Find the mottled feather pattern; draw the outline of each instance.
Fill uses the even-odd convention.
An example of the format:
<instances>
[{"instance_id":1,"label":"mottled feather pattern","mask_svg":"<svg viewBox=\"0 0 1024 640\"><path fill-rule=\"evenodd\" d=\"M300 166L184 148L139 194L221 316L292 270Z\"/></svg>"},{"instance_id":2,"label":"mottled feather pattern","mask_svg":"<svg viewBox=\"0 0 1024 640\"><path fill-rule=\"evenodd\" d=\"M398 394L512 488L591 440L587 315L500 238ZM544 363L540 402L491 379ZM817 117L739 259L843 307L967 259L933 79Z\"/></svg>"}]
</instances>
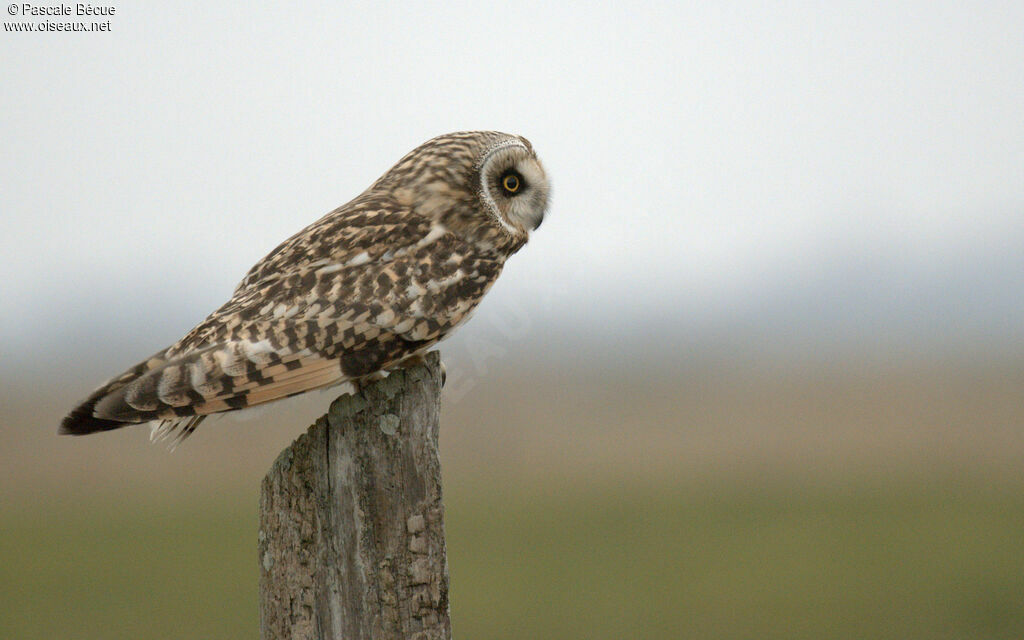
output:
<instances>
[{"instance_id":1,"label":"mottled feather pattern","mask_svg":"<svg viewBox=\"0 0 1024 640\"><path fill-rule=\"evenodd\" d=\"M247 273L230 300L174 344L105 384L71 412L61 425L61 433L84 434L152 420L162 425L155 434L187 436L205 415L243 408L315 389L372 378L421 355L467 319L502 270L506 259L521 248L546 209L548 185L532 147L523 138L495 132L464 132L435 138L408 154L358 198L334 210L281 244ZM511 172L531 179L523 189L529 200L512 191L493 196L495 181Z\"/></svg>"}]
</instances>

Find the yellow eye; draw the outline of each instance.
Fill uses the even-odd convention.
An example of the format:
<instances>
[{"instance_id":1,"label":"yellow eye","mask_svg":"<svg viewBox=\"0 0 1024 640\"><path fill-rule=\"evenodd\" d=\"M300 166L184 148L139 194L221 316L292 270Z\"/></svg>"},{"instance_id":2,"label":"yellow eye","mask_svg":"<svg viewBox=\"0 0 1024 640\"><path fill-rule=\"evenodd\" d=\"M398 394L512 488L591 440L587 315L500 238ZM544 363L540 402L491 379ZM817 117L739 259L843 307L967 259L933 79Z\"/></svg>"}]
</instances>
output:
<instances>
[{"instance_id":1,"label":"yellow eye","mask_svg":"<svg viewBox=\"0 0 1024 640\"><path fill-rule=\"evenodd\" d=\"M520 188L521 184L519 177L513 173L505 175L502 181L502 185L506 192L513 194L517 192Z\"/></svg>"}]
</instances>

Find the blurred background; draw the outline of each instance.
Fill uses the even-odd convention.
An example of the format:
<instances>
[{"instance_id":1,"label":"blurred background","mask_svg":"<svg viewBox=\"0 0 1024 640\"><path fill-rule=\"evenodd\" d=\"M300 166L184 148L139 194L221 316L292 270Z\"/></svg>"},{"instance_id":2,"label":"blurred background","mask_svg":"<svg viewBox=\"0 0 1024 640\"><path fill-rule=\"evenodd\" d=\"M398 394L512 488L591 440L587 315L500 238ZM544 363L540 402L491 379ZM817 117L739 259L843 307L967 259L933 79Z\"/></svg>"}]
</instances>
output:
<instances>
[{"instance_id":1,"label":"blurred background","mask_svg":"<svg viewBox=\"0 0 1024 640\"><path fill-rule=\"evenodd\" d=\"M406 152L430 137L453 130L496 129L527 135L546 164L555 189L546 223L509 265L473 321L440 348L450 375L443 402L442 440L453 624L458 638L1020 638L1024 633L1024 11L1022 3L683 3L571 6L548 3L310 3L244 7L184 2L162 7L119 3L102 33L2 33L0 184L0 636L7 638L252 638L257 636L256 506L259 482L273 460L331 402L331 393L314 394L253 416L210 420L173 453L149 443L145 427L75 439L55 436L61 416L102 381L177 339L226 299L248 268L285 238L363 190ZM10 24L93 19L25 17L16 5Z\"/></svg>"}]
</instances>

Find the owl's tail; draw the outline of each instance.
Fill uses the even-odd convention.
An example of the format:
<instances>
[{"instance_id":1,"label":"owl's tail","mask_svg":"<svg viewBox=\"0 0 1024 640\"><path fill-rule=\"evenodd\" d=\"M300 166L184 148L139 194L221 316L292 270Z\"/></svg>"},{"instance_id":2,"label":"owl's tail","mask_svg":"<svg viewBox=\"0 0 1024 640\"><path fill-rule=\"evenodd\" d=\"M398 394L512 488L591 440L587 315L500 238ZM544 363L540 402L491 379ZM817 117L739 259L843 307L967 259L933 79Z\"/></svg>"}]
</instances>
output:
<instances>
[{"instance_id":1,"label":"owl's tail","mask_svg":"<svg viewBox=\"0 0 1024 640\"><path fill-rule=\"evenodd\" d=\"M97 389L87 398L78 404L61 422L57 433L67 435L86 435L92 433L111 430L147 421L152 418L137 417L122 413L115 419L109 416L101 415L97 410L97 405L108 397L164 365L166 350L163 350L106 383Z\"/></svg>"},{"instance_id":2,"label":"owl's tail","mask_svg":"<svg viewBox=\"0 0 1024 640\"><path fill-rule=\"evenodd\" d=\"M277 351L265 341L259 343L230 342L211 345L181 354L169 354L168 350L162 351L99 388L66 416L59 429L60 434L81 435L159 420L154 432L157 439L180 430L179 440L188 435L206 415L250 407L310 390L341 383L350 378L343 373L339 359L324 359L305 350L295 353Z\"/></svg>"}]
</instances>

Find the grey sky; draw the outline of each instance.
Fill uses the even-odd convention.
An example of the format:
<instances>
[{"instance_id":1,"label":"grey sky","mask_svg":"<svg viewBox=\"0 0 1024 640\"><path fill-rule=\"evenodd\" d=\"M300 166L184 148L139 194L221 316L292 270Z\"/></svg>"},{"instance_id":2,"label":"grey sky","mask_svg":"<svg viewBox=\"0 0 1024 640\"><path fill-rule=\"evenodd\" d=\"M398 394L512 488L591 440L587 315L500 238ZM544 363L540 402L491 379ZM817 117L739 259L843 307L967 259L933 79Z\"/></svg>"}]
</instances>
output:
<instances>
[{"instance_id":1,"label":"grey sky","mask_svg":"<svg viewBox=\"0 0 1024 640\"><path fill-rule=\"evenodd\" d=\"M155 350L222 302L249 266L287 236L354 196L408 150L430 137L450 130L492 128L530 137L553 176L554 200L548 219L525 250L512 259L481 315L514 305L566 332L713 326L751 329L763 317L814 317L824 325L863 316L880 326L903 321L912 333L970 330L1020 335L1024 319L1024 4L915 2L891 6L863 3L576 5L517 3L314 3L224 7L206 2L167 6L118 4L109 33L0 33L2 267L0 330L8 354L59 343L79 350L96 324L109 327L98 339L112 346L127 331Z\"/></svg>"}]
</instances>

